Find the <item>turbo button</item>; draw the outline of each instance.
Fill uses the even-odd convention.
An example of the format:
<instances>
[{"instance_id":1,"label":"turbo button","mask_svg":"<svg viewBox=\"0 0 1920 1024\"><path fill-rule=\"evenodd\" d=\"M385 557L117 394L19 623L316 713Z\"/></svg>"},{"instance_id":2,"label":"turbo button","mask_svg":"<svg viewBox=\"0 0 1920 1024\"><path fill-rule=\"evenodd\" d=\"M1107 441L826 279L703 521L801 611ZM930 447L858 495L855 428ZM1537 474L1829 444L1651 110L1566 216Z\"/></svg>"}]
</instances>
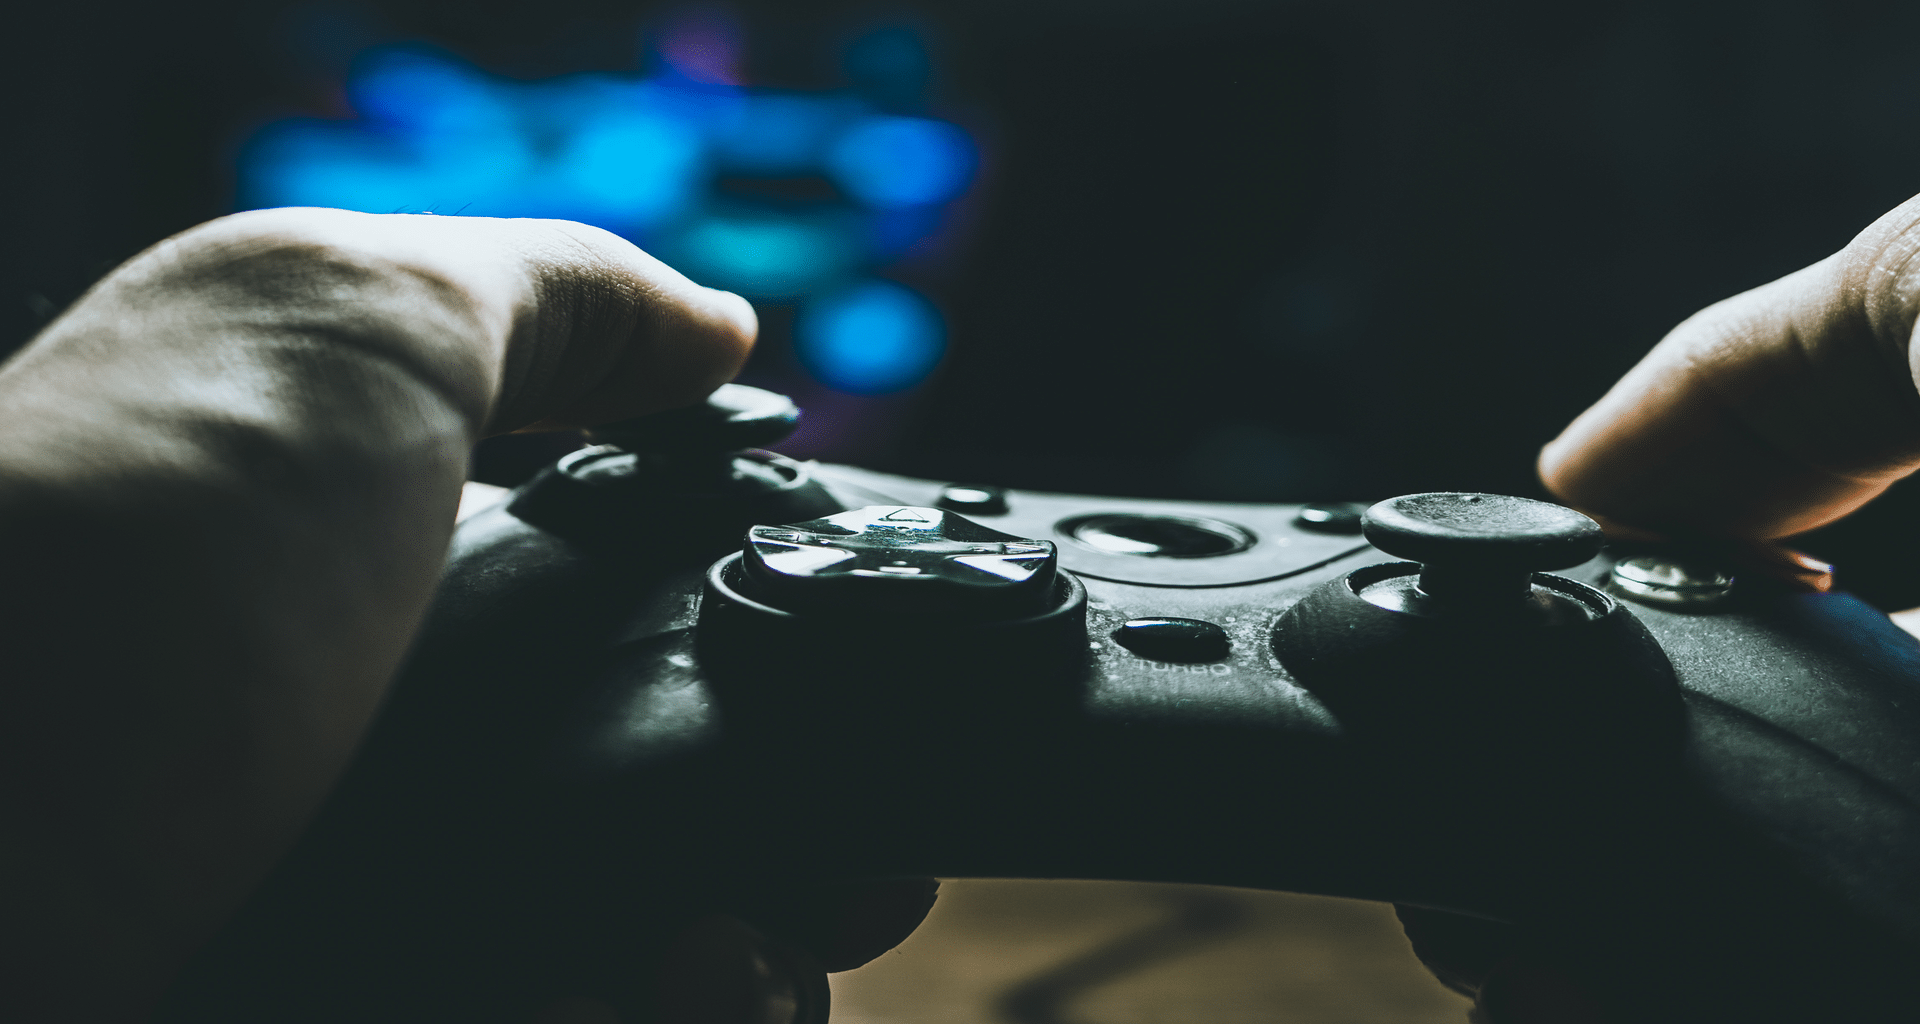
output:
<instances>
[{"instance_id":1,"label":"turbo button","mask_svg":"<svg viewBox=\"0 0 1920 1024\"><path fill-rule=\"evenodd\" d=\"M1160 617L1129 620L1113 632L1112 637L1121 646L1142 657L1155 660L1177 662L1206 662L1219 660L1227 656L1231 644L1223 628L1208 621L1186 618Z\"/></svg>"}]
</instances>

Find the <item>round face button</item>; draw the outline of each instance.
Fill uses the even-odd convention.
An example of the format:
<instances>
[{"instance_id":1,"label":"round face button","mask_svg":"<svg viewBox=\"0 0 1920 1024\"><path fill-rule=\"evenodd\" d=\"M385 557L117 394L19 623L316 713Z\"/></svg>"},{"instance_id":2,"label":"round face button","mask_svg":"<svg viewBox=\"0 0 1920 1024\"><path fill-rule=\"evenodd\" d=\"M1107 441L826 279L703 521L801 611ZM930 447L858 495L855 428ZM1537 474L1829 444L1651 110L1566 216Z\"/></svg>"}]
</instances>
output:
<instances>
[{"instance_id":1,"label":"round face button","mask_svg":"<svg viewBox=\"0 0 1920 1024\"><path fill-rule=\"evenodd\" d=\"M951 484L942 488L936 503L938 507L978 515L1003 515L1009 511L1006 488L989 485Z\"/></svg>"},{"instance_id":2,"label":"round face button","mask_svg":"<svg viewBox=\"0 0 1920 1024\"><path fill-rule=\"evenodd\" d=\"M1108 554L1172 558L1198 558L1231 554L1253 546L1254 537L1243 529L1218 521L1179 516L1130 513L1105 513L1072 518L1060 523L1057 529L1082 544Z\"/></svg>"},{"instance_id":3,"label":"round face button","mask_svg":"<svg viewBox=\"0 0 1920 1024\"><path fill-rule=\"evenodd\" d=\"M1735 580L1731 575L1711 565L1655 556L1639 556L1621 560L1611 571L1611 580L1616 591L1645 604L1699 608L1717 604L1732 592Z\"/></svg>"},{"instance_id":4,"label":"round face button","mask_svg":"<svg viewBox=\"0 0 1920 1024\"><path fill-rule=\"evenodd\" d=\"M1361 533L1363 518L1367 506L1357 502L1323 502L1304 505L1297 514L1294 523L1301 528L1323 533L1357 535Z\"/></svg>"},{"instance_id":5,"label":"round face button","mask_svg":"<svg viewBox=\"0 0 1920 1024\"><path fill-rule=\"evenodd\" d=\"M1024 539L987 528L942 509L910 506L871 506L788 526L754 526L747 535L742 567L767 602L790 611L810 613L853 612L889 616L946 614L974 621L1036 614L1048 606L1057 570L1057 551L1050 541Z\"/></svg>"}]
</instances>

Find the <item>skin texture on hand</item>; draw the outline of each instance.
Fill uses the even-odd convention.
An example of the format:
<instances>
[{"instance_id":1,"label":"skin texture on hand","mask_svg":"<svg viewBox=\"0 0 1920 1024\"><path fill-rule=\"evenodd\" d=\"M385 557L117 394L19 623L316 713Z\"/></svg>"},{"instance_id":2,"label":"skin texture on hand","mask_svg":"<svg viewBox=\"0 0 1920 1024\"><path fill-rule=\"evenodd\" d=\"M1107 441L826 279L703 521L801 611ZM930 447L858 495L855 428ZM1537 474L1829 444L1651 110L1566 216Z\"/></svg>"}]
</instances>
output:
<instances>
[{"instance_id":1,"label":"skin texture on hand","mask_svg":"<svg viewBox=\"0 0 1920 1024\"><path fill-rule=\"evenodd\" d=\"M1545 483L1561 499L1623 532L1771 540L1814 529L1855 510L1920 466L1920 402L1912 337L1920 299L1920 197L1883 216L1839 252L1803 270L1709 307L1678 326L1635 368L1543 450L1538 467Z\"/></svg>"},{"instance_id":2,"label":"skin texture on hand","mask_svg":"<svg viewBox=\"0 0 1920 1024\"><path fill-rule=\"evenodd\" d=\"M1765 543L1816 528L1855 511L1920 466L1920 356L1913 342L1920 289L1920 197L1882 216L1836 254L1786 277L1715 304L1679 325L1621 381L1542 450L1538 468L1545 483L1559 498L1602 520L1613 533L1743 542L1748 553L1772 551L1771 563L1754 566L1781 578L1824 576L1824 566ZM1494 1024L1558 1024L1601 1019L1552 964L1528 964L1517 957L1488 980L1480 1011ZM1432 957L1444 961L1455 951L1435 943Z\"/></svg>"},{"instance_id":3,"label":"skin texture on hand","mask_svg":"<svg viewBox=\"0 0 1920 1024\"><path fill-rule=\"evenodd\" d=\"M755 336L753 312L741 298L701 288L615 236L580 224L281 210L227 217L164 242L113 273L0 370L0 522L8 587L0 593L0 976L0 1020L137 1021L185 959L220 925L292 842L351 755L422 615L443 560L471 444L484 433L612 420L696 401L737 372Z\"/></svg>"},{"instance_id":4,"label":"skin texture on hand","mask_svg":"<svg viewBox=\"0 0 1920 1024\"><path fill-rule=\"evenodd\" d=\"M1829 567L1768 542L1817 528L1853 512L1920 466L1920 353L1912 343L1920 301L1920 209L1919 196L1878 219L1838 253L1793 274L1710 306L1676 327L1630 372L1541 451L1539 473L1553 494L1627 537L1681 537L1714 544L1765 574L1825 590ZM1477 1018L1493 1024L1585 1024L1606 1019L1568 973L1549 961L1529 958L1525 935L1513 928L1402 907L1402 918L1421 958L1449 985L1478 995Z\"/></svg>"}]
</instances>

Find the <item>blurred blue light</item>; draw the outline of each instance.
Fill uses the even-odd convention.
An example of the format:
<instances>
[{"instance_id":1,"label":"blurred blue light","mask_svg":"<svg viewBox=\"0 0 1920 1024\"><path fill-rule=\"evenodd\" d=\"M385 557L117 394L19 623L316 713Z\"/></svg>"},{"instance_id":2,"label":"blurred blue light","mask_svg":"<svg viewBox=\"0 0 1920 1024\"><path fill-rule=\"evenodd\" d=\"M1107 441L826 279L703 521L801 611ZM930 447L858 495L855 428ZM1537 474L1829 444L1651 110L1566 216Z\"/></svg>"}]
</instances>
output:
<instances>
[{"instance_id":1,"label":"blurred blue light","mask_svg":"<svg viewBox=\"0 0 1920 1024\"><path fill-rule=\"evenodd\" d=\"M944 209L937 205L906 206L876 211L870 222L869 239L873 251L882 256L899 256L919 243L937 234L944 225Z\"/></svg>"},{"instance_id":2,"label":"blurred blue light","mask_svg":"<svg viewBox=\"0 0 1920 1024\"><path fill-rule=\"evenodd\" d=\"M702 170L700 139L682 125L666 119L631 111L583 123L557 156L559 176L579 202L582 212L575 218L606 224L653 224L678 211L692 198L696 175Z\"/></svg>"},{"instance_id":3,"label":"blurred blue light","mask_svg":"<svg viewBox=\"0 0 1920 1024\"><path fill-rule=\"evenodd\" d=\"M677 267L703 283L735 291L750 298L783 299L801 296L852 271L860 255L839 222L772 216L712 216L695 223L668 254Z\"/></svg>"},{"instance_id":4,"label":"blurred blue light","mask_svg":"<svg viewBox=\"0 0 1920 1024\"><path fill-rule=\"evenodd\" d=\"M242 151L243 166L250 172L242 182L247 207L322 206L377 212L434 210L448 212L480 205L524 169L526 154L514 145L462 145L452 140L424 150L412 141L356 131L344 124L312 121L288 121L265 129Z\"/></svg>"},{"instance_id":5,"label":"blurred blue light","mask_svg":"<svg viewBox=\"0 0 1920 1024\"><path fill-rule=\"evenodd\" d=\"M745 97L732 114L715 125L714 139L718 156L739 170L766 173L793 173L815 169L820 165L823 152L842 126L861 113L856 105L826 97L770 93Z\"/></svg>"},{"instance_id":6,"label":"blurred blue light","mask_svg":"<svg viewBox=\"0 0 1920 1024\"><path fill-rule=\"evenodd\" d=\"M491 78L439 51L410 45L364 53L347 85L358 121L291 120L268 126L243 149L240 176L246 205L324 205L378 212L417 208L498 216L564 216L582 220L633 236L675 221L698 221L711 173L789 175L826 170L858 202L889 222L864 229L849 222L846 230L881 240L875 254L892 256L913 243L900 230L909 222L938 226L939 217L888 217L889 211L943 204L965 188L977 162L971 138L953 124L927 118L880 115L854 95L754 92L723 86L591 74L526 84ZM717 28L700 25L683 42L723 49Z\"/></svg>"},{"instance_id":7,"label":"blurred blue light","mask_svg":"<svg viewBox=\"0 0 1920 1024\"><path fill-rule=\"evenodd\" d=\"M511 132L511 112L480 75L446 57L416 48L374 50L349 79L348 96L355 110L371 122L397 132L421 137L501 134Z\"/></svg>"},{"instance_id":8,"label":"blurred blue light","mask_svg":"<svg viewBox=\"0 0 1920 1024\"><path fill-rule=\"evenodd\" d=\"M398 49L370 53L350 83L350 97L365 121L286 121L266 127L241 153L242 198L247 206L318 205L377 212L429 210L496 216L544 216L577 219L631 235L688 212L707 170L701 128L655 84L583 75L532 85L492 82L430 50Z\"/></svg>"},{"instance_id":9,"label":"blurred blue light","mask_svg":"<svg viewBox=\"0 0 1920 1024\"><path fill-rule=\"evenodd\" d=\"M827 384L845 391L875 393L910 387L932 370L945 347L943 321L927 299L885 281L850 285L944 231L951 202L967 188L979 160L971 137L952 123L901 113L922 108L931 71L925 45L910 27L881 27L856 40L845 54L854 89L832 93L748 89L737 84L742 42L737 25L718 14L696 10L668 24L654 37L655 71L649 76L588 73L525 83L489 75L445 52L419 44L378 47L359 54L345 84L353 118L291 119L265 125L239 148L238 183L241 208L302 205L360 210L575 219L612 230L642 244L696 280L759 300L804 301L799 330L803 361ZM820 189L821 175L839 186Z\"/></svg>"},{"instance_id":10,"label":"blurred blue light","mask_svg":"<svg viewBox=\"0 0 1920 1024\"><path fill-rule=\"evenodd\" d=\"M870 206L885 208L938 203L954 197L966 187L974 170L976 158L970 138L956 126L941 121L915 117L875 116L862 119L840 138L828 155L829 166L844 188Z\"/></svg>"},{"instance_id":11,"label":"blurred blue light","mask_svg":"<svg viewBox=\"0 0 1920 1024\"><path fill-rule=\"evenodd\" d=\"M888 281L873 280L844 291L816 298L803 310L796 324L796 343L800 359L817 379L838 390L858 394L875 394L903 390L922 382L938 363L945 349L945 328L939 313L926 299L910 289Z\"/></svg>"}]
</instances>

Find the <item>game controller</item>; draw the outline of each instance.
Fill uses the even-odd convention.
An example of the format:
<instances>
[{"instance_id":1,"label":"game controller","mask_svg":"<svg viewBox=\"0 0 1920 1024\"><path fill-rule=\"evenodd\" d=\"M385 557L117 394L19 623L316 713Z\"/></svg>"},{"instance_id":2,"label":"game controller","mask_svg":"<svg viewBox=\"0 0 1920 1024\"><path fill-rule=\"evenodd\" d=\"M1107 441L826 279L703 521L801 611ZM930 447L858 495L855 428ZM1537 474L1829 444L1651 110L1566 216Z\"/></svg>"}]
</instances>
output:
<instances>
[{"instance_id":1,"label":"game controller","mask_svg":"<svg viewBox=\"0 0 1920 1024\"><path fill-rule=\"evenodd\" d=\"M1920 931L1920 643L1850 595L1798 593L1676 550L1604 548L1598 526L1544 501L1476 494L1407 495L1377 504L1256 505L1091 497L926 481L768 454L799 414L784 397L728 385L703 406L615 425L458 529L437 603L361 755L294 854L177 984L159 1018L170 1021L508 1021L557 994L616 993L645 948L639 925L748 890L885 876L1071 877L1216 883L1383 900L1518 924L1534 950L1565 965L1618 1016L1638 1021L1889 1020L1920 1018L1920 994L1908 982Z\"/></svg>"}]
</instances>

